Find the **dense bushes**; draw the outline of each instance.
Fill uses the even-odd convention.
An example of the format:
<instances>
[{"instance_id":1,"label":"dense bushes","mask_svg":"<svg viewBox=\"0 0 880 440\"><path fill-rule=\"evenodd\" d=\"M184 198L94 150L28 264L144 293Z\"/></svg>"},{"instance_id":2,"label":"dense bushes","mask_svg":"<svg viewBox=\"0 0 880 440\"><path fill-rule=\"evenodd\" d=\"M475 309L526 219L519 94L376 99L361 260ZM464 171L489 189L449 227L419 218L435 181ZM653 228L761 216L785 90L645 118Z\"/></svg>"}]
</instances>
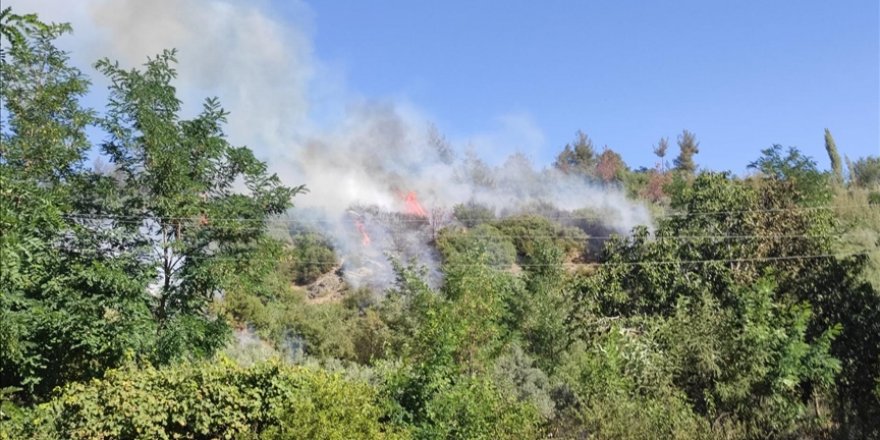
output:
<instances>
[{"instance_id":1,"label":"dense bushes","mask_svg":"<svg viewBox=\"0 0 880 440\"><path fill-rule=\"evenodd\" d=\"M437 247L448 264L459 264L464 259L463 254L470 252L478 252L485 258L488 265L499 268L509 268L516 260L516 249L508 238L497 228L488 224L481 224L469 230L461 230L453 228L447 228L442 230L437 240Z\"/></svg>"},{"instance_id":2,"label":"dense bushes","mask_svg":"<svg viewBox=\"0 0 880 440\"><path fill-rule=\"evenodd\" d=\"M330 373L285 365L272 361L244 368L227 361L182 365L161 369L145 368L110 371L105 378L64 387L52 402L36 409L25 426L9 434L23 438L53 438L76 439L111 438L130 439L217 438L306 439L381 438L406 438L406 432L382 422L384 411L375 389L367 384L349 381Z\"/></svg>"},{"instance_id":3,"label":"dense bushes","mask_svg":"<svg viewBox=\"0 0 880 440\"><path fill-rule=\"evenodd\" d=\"M292 241L292 248L291 253L293 269L293 278L297 284L303 285L311 283L320 276L333 270L337 264L337 259L332 247L325 238L314 232L305 231L294 234Z\"/></svg>"}]
</instances>

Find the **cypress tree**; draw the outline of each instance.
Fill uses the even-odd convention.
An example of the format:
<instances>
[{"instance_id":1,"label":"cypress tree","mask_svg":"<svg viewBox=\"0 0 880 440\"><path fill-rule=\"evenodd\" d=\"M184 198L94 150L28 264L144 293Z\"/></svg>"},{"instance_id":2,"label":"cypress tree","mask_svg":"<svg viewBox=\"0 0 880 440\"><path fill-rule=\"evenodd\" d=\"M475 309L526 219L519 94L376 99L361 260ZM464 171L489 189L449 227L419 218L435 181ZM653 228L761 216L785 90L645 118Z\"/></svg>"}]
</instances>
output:
<instances>
[{"instance_id":1,"label":"cypress tree","mask_svg":"<svg viewBox=\"0 0 880 440\"><path fill-rule=\"evenodd\" d=\"M825 141L825 147L829 157L834 180L838 184L843 184L843 179L842 162L839 154L837 150L835 142L831 134L830 130L826 128L824 137Z\"/></svg>"}]
</instances>

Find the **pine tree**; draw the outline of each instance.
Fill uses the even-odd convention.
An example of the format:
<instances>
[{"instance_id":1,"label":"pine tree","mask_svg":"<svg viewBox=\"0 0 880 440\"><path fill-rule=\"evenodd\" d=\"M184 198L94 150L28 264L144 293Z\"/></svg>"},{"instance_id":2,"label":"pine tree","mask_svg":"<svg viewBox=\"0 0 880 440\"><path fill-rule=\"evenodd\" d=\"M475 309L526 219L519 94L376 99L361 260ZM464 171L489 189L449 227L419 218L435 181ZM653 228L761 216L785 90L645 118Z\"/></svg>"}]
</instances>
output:
<instances>
[{"instance_id":1,"label":"pine tree","mask_svg":"<svg viewBox=\"0 0 880 440\"><path fill-rule=\"evenodd\" d=\"M696 140L694 133L684 129L682 133L678 138L678 145L680 149L680 154L674 161L675 169L677 170L691 175L695 173L697 166L694 160L693 156L699 153L699 144Z\"/></svg>"},{"instance_id":2,"label":"pine tree","mask_svg":"<svg viewBox=\"0 0 880 440\"><path fill-rule=\"evenodd\" d=\"M665 159L666 154L668 149L668 140L665 136L659 140L657 145L653 149L654 154L659 158L659 166L661 171L665 171L666 166Z\"/></svg>"},{"instance_id":3,"label":"pine tree","mask_svg":"<svg viewBox=\"0 0 880 440\"><path fill-rule=\"evenodd\" d=\"M594 146L592 141L586 134L579 130L573 143L567 144L562 152L558 155L554 165L556 168L567 174L578 174L584 176L593 176L597 160Z\"/></svg>"}]
</instances>

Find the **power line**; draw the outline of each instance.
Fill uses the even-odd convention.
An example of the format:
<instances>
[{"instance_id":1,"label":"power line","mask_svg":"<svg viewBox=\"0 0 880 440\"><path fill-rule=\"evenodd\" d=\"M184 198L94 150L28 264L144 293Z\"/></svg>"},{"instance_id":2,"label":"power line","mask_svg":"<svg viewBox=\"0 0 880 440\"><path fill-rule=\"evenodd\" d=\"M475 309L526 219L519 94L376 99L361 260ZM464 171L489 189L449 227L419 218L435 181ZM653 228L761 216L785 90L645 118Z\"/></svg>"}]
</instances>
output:
<instances>
[{"instance_id":1,"label":"power line","mask_svg":"<svg viewBox=\"0 0 880 440\"><path fill-rule=\"evenodd\" d=\"M816 235L812 234L727 234L705 235L653 235L647 237L657 241L668 240L700 240L755 239L794 239L798 238L815 239L846 236L846 233ZM617 238L625 238L629 236L622 234L610 235L596 235L572 236L565 233L553 234L540 233L536 234L509 234L499 231L499 235L508 238L531 238L535 239L548 238L564 239L569 238L579 241L605 241ZM233 229L237 231L265 231L269 232L278 231L288 232L288 229L276 229L284 227L281 225L266 225L266 227L238 227ZM214 225L198 225L193 228L199 230L219 230L232 229L234 228ZM135 222L121 222L125 224L142 224ZM472 238L480 238L480 234L473 234ZM352 236L359 233L355 230L351 230Z\"/></svg>"},{"instance_id":2,"label":"power line","mask_svg":"<svg viewBox=\"0 0 880 440\"><path fill-rule=\"evenodd\" d=\"M776 261L806 260L830 258L844 258L867 255L865 252L849 254L823 254L763 257L726 258L720 259L632 261L615 261L580 263L565 262L561 263L534 263L512 264L520 268L531 267L555 267L559 266L578 267L613 266L676 265L685 265L715 263L769 262ZM209 261L254 262L294 262L281 259L267 258L252 258L245 256L238 257L218 256L197 256L183 258L199 261ZM295 263L302 264L334 267L346 265L345 263L320 261L299 261ZM441 263L441 267L477 267L494 266L490 264L464 263ZM373 262L380 261L388 262L385 260L369 260Z\"/></svg>"},{"instance_id":3,"label":"power line","mask_svg":"<svg viewBox=\"0 0 880 440\"><path fill-rule=\"evenodd\" d=\"M812 234L725 234L703 235L652 235L647 237L654 241L678 240L685 241L714 240L738 240L761 239L769 240L788 239L810 239L837 238L847 236L846 233L816 235ZM540 233L536 234L509 234L499 231L499 235L506 238L551 239L564 239L569 238L578 241L606 241L616 238L626 238L630 236L624 234L608 235L597 235L571 236L562 231L557 234ZM244 231L289 232L285 225L276 225L270 224L263 227L231 227L210 225L195 225L193 229L212 231L225 230ZM130 221L117 221L116 223L135 225L142 225L142 222ZM357 235L358 231L352 230L350 235ZM474 238L481 237L475 233Z\"/></svg>"},{"instance_id":4,"label":"power line","mask_svg":"<svg viewBox=\"0 0 880 440\"><path fill-rule=\"evenodd\" d=\"M811 234L723 234L701 235L656 235L647 237L652 241L662 242L667 241L699 241L703 240L716 241L739 241L778 240L839 238L848 235L844 233L819 235ZM501 236L510 239L561 239L570 238L580 241L605 241L615 238L626 238L626 235L609 235L573 237L566 237L565 233L551 234L540 233L532 234L507 234L499 232ZM241 231L245 230L270 232L275 231L287 231L284 225L274 224L269 224L263 227L237 227L234 231ZM195 225L196 230L211 230L215 231L226 229L224 226L210 225ZM116 220L117 223L139 225L144 224L139 221ZM350 235L358 235L353 229Z\"/></svg>"},{"instance_id":5,"label":"power line","mask_svg":"<svg viewBox=\"0 0 880 440\"><path fill-rule=\"evenodd\" d=\"M237 217L229 218L214 218L207 216L185 217L163 216L74 213L61 216L65 218L88 220L115 220L119 222L126 220L137 221L157 220L174 221L188 221L199 222L203 221L220 222L275 222L310 225L315 224L332 224L337 222L326 220L309 220L279 217L259 219ZM732 214L786 212L835 210L842 209L874 207L870 204L853 204L851 205L833 205L810 207L796 207L738 210L702 211L674 212L653 215L654 219L694 216L727 215ZM368 213L353 213L358 217L377 218L395 223L420 223L429 224L432 220L427 217L409 218L413 215L401 213L387 213L376 215ZM549 220L599 220L613 218L613 215L603 215L599 213L588 215L571 215L528 213L493 219L498 220L533 215L543 217ZM448 221L482 221L486 218L466 218L452 217Z\"/></svg>"}]
</instances>

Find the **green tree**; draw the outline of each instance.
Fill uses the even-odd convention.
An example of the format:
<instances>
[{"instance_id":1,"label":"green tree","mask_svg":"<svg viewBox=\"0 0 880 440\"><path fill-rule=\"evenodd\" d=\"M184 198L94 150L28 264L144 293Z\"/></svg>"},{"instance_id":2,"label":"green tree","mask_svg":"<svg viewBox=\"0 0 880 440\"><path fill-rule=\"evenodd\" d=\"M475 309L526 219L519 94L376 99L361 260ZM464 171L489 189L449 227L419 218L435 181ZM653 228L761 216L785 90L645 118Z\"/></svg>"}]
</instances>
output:
<instances>
[{"instance_id":1,"label":"green tree","mask_svg":"<svg viewBox=\"0 0 880 440\"><path fill-rule=\"evenodd\" d=\"M874 156L869 156L859 159L853 163L851 170L851 178L854 184L859 187L869 189L876 189L880 188L880 157Z\"/></svg>"},{"instance_id":2,"label":"green tree","mask_svg":"<svg viewBox=\"0 0 880 440\"><path fill-rule=\"evenodd\" d=\"M709 438L709 423L694 413L683 394L672 386L671 377L665 366L661 353L643 323L605 319L591 324L593 336L587 340L575 343L563 358L559 369L552 380L557 383L555 394L565 397L557 399L557 415L551 429L555 437L570 438L650 439L654 438L693 439Z\"/></svg>"},{"instance_id":3,"label":"green tree","mask_svg":"<svg viewBox=\"0 0 880 440\"><path fill-rule=\"evenodd\" d=\"M155 331L147 307L149 274L136 264L135 255L112 241L118 231L107 224L92 225L70 215L80 209L86 194L105 181L82 168L84 154L90 147L85 128L94 122L93 112L81 106L79 99L87 93L89 83L80 71L69 65L67 54L55 47L53 41L71 29L66 25L45 25L26 15L14 33L5 21L3 30L11 45L0 61L0 107L4 108L0 138L0 321L0 377L4 386L16 388L21 401L42 400L55 386L100 375L105 369L119 364L128 352L145 353L152 349ZM4 21L17 19L8 9L4 11Z\"/></svg>"},{"instance_id":4,"label":"green tree","mask_svg":"<svg viewBox=\"0 0 880 440\"><path fill-rule=\"evenodd\" d=\"M674 161L675 169L686 174L691 175L696 172L697 166L694 160L694 155L699 154L699 142L697 142L694 133L687 130L684 130L678 137L677 142L680 150L679 154Z\"/></svg>"},{"instance_id":5,"label":"green tree","mask_svg":"<svg viewBox=\"0 0 880 440\"><path fill-rule=\"evenodd\" d=\"M32 36L42 31L48 30L49 26L39 20L37 14L28 14L22 15L13 13L11 7L7 7L0 11L0 42L4 37L7 41L9 47L21 47L27 45L27 40ZM0 46L0 59L4 56L5 51Z\"/></svg>"},{"instance_id":6,"label":"green tree","mask_svg":"<svg viewBox=\"0 0 880 440\"><path fill-rule=\"evenodd\" d=\"M716 428L727 435L734 434L747 438L763 438L815 432L827 423L828 414L810 413L828 395L841 368L840 362L831 355L831 342L839 332L839 327L831 327L814 339L807 334L812 314L810 305L803 303L790 304L775 299L773 283L763 278L752 288L735 287L729 306L721 306L717 300L707 296L680 300L672 317L663 322L659 335L661 346L674 366L674 381L685 393L696 410L711 420L724 420Z\"/></svg>"},{"instance_id":7,"label":"green tree","mask_svg":"<svg viewBox=\"0 0 880 440\"><path fill-rule=\"evenodd\" d=\"M582 230L574 227L564 227L542 216L531 214L526 214L502 219L496 222L494 226L511 240L515 247L521 263L528 265L537 257L541 249L549 243L562 249L564 254L578 254L583 252L584 248L585 235Z\"/></svg>"},{"instance_id":8,"label":"green tree","mask_svg":"<svg viewBox=\"0 0 880 440\"><path fill-rule=\"evenodd\" d=\"M485 256L471 250L454 264L446 267L446 282L440 295L430 292L409 269L398 268L399 280L396 295L408 296L410 317L414 321L408 325L410 334L403 348L402 363L383 377L385 392L398 404L402 423L416 426L416 438L535 438L537 433L538 413L530 403L519 401L491 382L489 376L494 360L509 340L505 303L522 288L512 275L492 269L485 261ZM392 328L400 324L391 321Z\"/></svg>"},{"instance_id":9,"label":"green tree","mask_svg":"<svg viewBox=\"0 0 880 440\"><path fill-rule=\"evenodd\" d=\"M778 194L800 205L815 205L827 203L830 199L831 193L826 176L819 172L815 160L802 154L797 148L789 147L784 155L782 147L778 144L762 151L762 156L757 160L749 164L749 168L759 171L764 178L764 182L777 187L771 194L777 194L781 189L792 192L788 195Z\"/></svg>"},{"instance_id":10,"label":"green tree","mask_svg":"<svg viewBox=\"0 0 880 440\"><path fill-rule=\"evenodd\" d=\"M299 231L292 236L293 275L296 282L301 285L312 283L322 275L331 271L337 264L336 255L327 239L312 231Z\"/></svg>"},{"instance_id":11,"label":"green tree","mask_svg":"<svg viewBox=\"0 0 880 440\"><path fill-rule=\"evenodd\" d=\"M514 398L501 392L494 383L483 377L462 378L451 385L443 388L426 403L427 418L417 432L417 437L424 439L500 439L505 440L539 438L538 414L534 407L527 403L519 402Z\"/></svg>"},{"instance_id":12,"label":"green tree","mask_svg":"<svg viewBox=\"0 0 880 440\"><path fill-rule=\"evenodd\" d=\"M526 268L525 283L527 287L508 298L510 314L508 327L518 331L525 347L529 353L535 357L536 363L543 371L552 374L558 365L560 358L572 342L574 333L568 323L574 306L568 278L563 265L564 254L561 248L551 240L544 238L537 241L538 245L534 256Z\"/></svg>"},{"instance_id":13,"label":"green tree","mask_svg":"<svg viewBox=\"0 0 880 440\"><path fill-rule=\"evenodd\" d=\"M592 140L582 131L576 132L576 139L571 143L567 144L557 157L554 166L565 174L572 174L584 176L593 176L596 163L596 155Z\"/></svg>"},{"instance_id":14,"label":"green tree","mask_svg":"<svg viewBox=\"0 0 880 440\"><path fill-rule=\"evenodd\" d=\"M124 225L143 251L143 263L158 273L151 310L159 327L159 359L169 359L185 353L209 354L223 343L226 327L222 320L212 316L207 307L221 291L225 279L233 275L227 261L246 262L264 235L267 218L291 207L291 198L306 188L283 186L276 175L268 173L266 164L256 159L249 148L230 146L221 128L227 115L216 99L206 99L201 114L190 120L181 120L178 115L181 106L171 82L175 77L175 52L166 51L145 63L143 70L125 70L105 58L95 65L110 79L110 102L102 125L111 137L101 147L117 169L121 202L112 209L117 223ZM235 188L237 181L243 182L243 189Z\"/></svg>"},{"instance_id":15,"label":"green tree","mask_svg":"<svg viewBox=\"0 0 880 440\"><path fill-rule=\"evenodd\" d=\"M467 230L461 230L453 228L446 228L441 231L437 240L437 246L446 261L452 264L460 264L468 253L477 252L485 256L487 264L496 268L509 268L516 260L516 249L509 239L495 227L484 223Z\"/></svg>"},{"instance_id":16,"label":"green tree","mask_svg":"<svg viewBox=\"0 0 880 440\"><path fill-rule=\"evenodd\" d=\"M843 166L842 161L837 149L836 144L829 129L826 128L824 136L825 148L829 157L833 179L835 183L839 185L843 183Z\"/></svg>"},{"instance_id":17,"label":"green tree","mask_svg":"<svg viewBox=\"0 0 880 440\"><path fill-rule=\"evenodd\" d=\"M493 221L496 217L494 209L490 207L473 201L465 203L457 204L453 207L453 217L468 228L472 228L481 224Z\"/></svg>"},{"instance_id":18,"label":"green tree","mask_svg":"<svg viewBox=\"0 0 880 440\"><path fill-rule=\"evenodd\" d=\"M653 152L659 158L658 167L661 172L665 172L667 167L667 163L665 160L669 145L667 137L661 137L656 146L653 147Z\"/></svg>"}]
</instances>

